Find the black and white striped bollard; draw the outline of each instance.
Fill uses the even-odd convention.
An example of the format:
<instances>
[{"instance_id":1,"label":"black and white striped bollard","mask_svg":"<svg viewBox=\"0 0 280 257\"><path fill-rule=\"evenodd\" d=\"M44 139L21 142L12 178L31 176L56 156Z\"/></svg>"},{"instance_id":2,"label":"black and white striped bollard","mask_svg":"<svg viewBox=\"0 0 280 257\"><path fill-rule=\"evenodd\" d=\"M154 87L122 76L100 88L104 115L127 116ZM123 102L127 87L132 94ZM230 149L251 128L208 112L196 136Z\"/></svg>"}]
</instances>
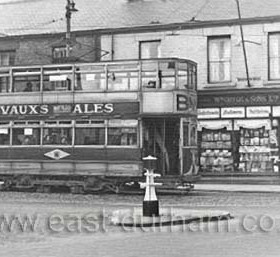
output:
<instances>
[{"instance_id":1,"label":"black and white striped bollard","mask_svg":"<svg viewBox=\"0 0 280 257\"><path fill-rule=\"evenodd\" d=\"M143 203L143 216L149 217L158 216L159 216L159 203L156 194L155 187L158 186L162 185L162 183L155 183L154 180L155 177L159 177L162 175L158 174L154 174L154 169L156 164L157 158L149 155L149 156L143 158L144 164L145 173L146 179L146 183L141 183L141 188L145 188L145 195Z\"/></svg>"}]
</instances>

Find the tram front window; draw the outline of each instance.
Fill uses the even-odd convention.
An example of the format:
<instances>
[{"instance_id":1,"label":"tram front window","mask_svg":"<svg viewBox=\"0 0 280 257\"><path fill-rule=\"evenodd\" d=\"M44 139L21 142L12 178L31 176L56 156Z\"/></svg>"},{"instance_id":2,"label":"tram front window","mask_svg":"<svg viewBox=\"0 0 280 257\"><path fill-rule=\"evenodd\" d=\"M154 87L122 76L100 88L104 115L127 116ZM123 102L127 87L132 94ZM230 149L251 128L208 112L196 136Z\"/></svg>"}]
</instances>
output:
<instances>
[{"instance_id":1,"label":"tram front window","mask_svg":"<svg viewBox=\"0 0 280 257\"><path fill-rule=\"evenodd\" d=\"M40 143L40 129L38 128L13 128L12 143L14 145L39 145Z\"/></svg>"},{"instance_id":2,"label":"tram front window","mask_svg":"<svg viewBox=\"0 0 280 257\"><path fill-rule=\"evenodd\" d=\"M75 131L75 145L104 145L105 143L105 128L76 128Z\"/></svg>"},{"instance_id":3,"label":"tram front window","mask_svg":"<svg viewBox=\"0 0 280 257\"><path fill-rule=\"evenodd\" d=\"M43 131L43 144L46 145L71 145L72 143L72 128L44 128Z\"/></svg>"}]
</instances>

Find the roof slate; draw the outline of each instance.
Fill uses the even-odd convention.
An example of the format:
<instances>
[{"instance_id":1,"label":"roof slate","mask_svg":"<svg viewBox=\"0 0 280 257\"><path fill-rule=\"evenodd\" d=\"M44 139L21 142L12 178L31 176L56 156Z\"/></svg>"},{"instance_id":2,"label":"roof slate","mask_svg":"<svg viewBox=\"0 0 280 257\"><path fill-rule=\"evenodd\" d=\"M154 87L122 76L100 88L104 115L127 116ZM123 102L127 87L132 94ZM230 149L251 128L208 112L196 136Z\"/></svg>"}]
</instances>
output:
<instances>
[{"instance_id":1,"label":"roof slate","mask_svg":"<svg viewBox=\"0 0 280 257\"><path fill-rule=\"evenodd\" d=\"M75 0L76 7L79 11L72 14L71 25L71 31L80 31L102 29L129 28L159 24L185 23L190 22L194 16L197 23L217 20L224 21L238 18L236 0ZM66 32L66 25L65 12L66 0L0 0L0 36L24 35L33 34L45 34ZM242 18L248 18L271 17L280 15L280 0L239 0L241 9Z\"/></svg>"}]
</instances>

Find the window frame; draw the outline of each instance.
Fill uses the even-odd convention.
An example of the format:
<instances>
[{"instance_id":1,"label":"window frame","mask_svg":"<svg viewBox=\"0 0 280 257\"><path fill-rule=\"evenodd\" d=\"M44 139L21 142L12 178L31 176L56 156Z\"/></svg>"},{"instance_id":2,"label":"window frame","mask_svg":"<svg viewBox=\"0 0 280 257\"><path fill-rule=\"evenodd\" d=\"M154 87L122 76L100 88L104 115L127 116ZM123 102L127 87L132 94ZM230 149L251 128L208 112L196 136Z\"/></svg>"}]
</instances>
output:
<instances>
[{"instance_id":1,"label":"window frame","mask_svg":"<svg viewBox=\"0 0 280 257\"><path fill-rule=\"evenodd\" d=\"M232 80L232 52L231 39L231 35L227 34L226 35L210 36L207 37L207 80L208 84L221 84L230 83ZM229 51L230 49L230 54L229 61L228 61L230 66L229 75L229 80L225 80L219 81L220 80L211 81L211 71L210 51L210 41L212 40L216 40L218 39L222 40L224 39L228 39L230 44L229 44L230 46ZM217 63L220 63L220 59L219 62Z\"/></svg>"},{"instance_id":2,"label":"window frame","mask_svg":"<svg viewBox=\"0 0 280 257\"><path fill-rule=\"evenodd\" d=\"M138 54L139 60L146 59L151 59L160 58L161 54L160 48L161 42L161 40L159 39L155 40L151 40L143 41L139 41L139 45ZM158 43L158 55L156 57L142 58L142 45L145 44L149 44L151 43Z\"/></svg>"},{"instance_id":3,"label":"window frame","mask_svg":"<svg viewBox=\"0 0 280 257\"><path fill-rule=\"evenodd\" d=\"M267 36L268 37L267 42L268 40L267 47L267 54L268 68L267 73L268 71L267 77L268 75L268 81L279 81L280 79L280 66L279 69L279 77L277 78L271 78L271 69L272 71L270 63L271 58L270 51L271 36L275 35L279 35L279 49L280 47L280 31L275 31L277 32L269 32ZM280 54L279 52L279 57L277 57L280 61Z\"/></svg>"},{"instance_id":4,"label":"window frame","mask_svg":"<svg viewBox=\"0 0 280 257\"><path fill-rule=\"evenodd\" d=\"M0 67L6 67L15 65L16 54L16 50L10 49L12 50L1 50L0 53ZM9 61L7 62L10 62L6 65L2 65L2 54L8 54ZM12 60L14 61L11 61Z\"/></svg>"}]
</instances>

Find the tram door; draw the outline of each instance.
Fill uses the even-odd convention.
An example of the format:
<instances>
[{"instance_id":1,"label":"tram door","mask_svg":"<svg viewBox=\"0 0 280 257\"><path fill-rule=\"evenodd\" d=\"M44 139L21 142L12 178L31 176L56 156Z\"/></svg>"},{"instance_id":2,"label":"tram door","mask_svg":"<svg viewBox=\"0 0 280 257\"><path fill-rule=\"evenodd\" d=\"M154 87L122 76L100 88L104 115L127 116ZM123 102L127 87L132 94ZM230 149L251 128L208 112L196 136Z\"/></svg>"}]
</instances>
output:
<instances>
[{"instance_id":1,"label":"tram door","mask_svg":"<svg viewBox=\"0 0 280 257\"><path fill-rule=\"evenodd\" d=\"M180 134L180 119L155 118L148 118L143 120L143 156L151 155L157 157L157 172L163 175L175 175L180 174L179 146Z\"/></svg>"}]
</instances>

